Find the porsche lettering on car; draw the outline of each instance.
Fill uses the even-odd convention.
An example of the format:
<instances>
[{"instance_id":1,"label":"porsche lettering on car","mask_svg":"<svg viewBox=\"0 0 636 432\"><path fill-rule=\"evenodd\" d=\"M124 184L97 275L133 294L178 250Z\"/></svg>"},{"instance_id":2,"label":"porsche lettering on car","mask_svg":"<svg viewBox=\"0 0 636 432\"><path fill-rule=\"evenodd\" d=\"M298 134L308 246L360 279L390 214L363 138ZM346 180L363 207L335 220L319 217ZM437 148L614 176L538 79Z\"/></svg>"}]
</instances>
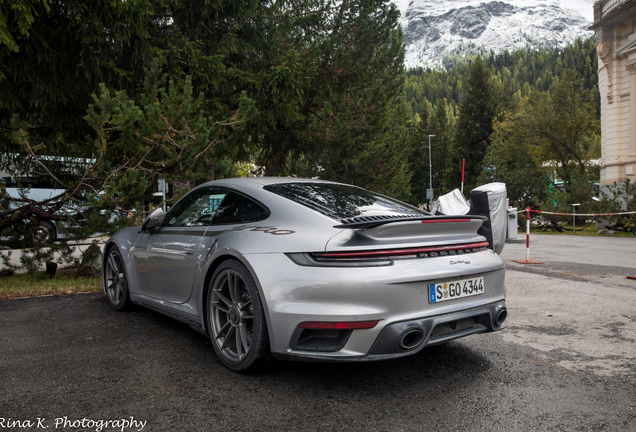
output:
<instances>
[{"instance_id":1,"label":"porsche lettering on car","mask_svg":"<svg viewBox=\"0 0 636 432\"><path fill-rule=\"evenodd\" d=\"M436 216L392 198L354 186L319 180L264 177L216 180L196 187L176 203L165 215L160 208L152 211L140 227L127 228L114 234L105 245L103 262L104 290L113 309L121 310L135 303L178 319L209 336L217 356L229 368L239 371L259 370L271 358L286 360L364 361L388 359L415 354L428 346L478 333L497 331L506 327L504 263L477 231L486 218L474 215Z\"/></svg>"}]
</instances>

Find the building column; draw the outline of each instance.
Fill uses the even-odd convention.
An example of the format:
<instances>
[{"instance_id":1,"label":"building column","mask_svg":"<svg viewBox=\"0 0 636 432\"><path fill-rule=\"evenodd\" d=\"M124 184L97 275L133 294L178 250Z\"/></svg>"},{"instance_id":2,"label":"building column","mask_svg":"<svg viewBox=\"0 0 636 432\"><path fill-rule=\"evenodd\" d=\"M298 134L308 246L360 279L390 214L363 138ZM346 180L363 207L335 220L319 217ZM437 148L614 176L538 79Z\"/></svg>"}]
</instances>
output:
<instances>
[{"instance_id":1,"label":"building column","mask_svg":"<svg viewBox=\"0 0 636 432\"><path fill-rule=\"evenodd\" d=\"M603 41L598 41L596 46L597 50L597 54L600 59L605 67L607 75L607 80L608 90L606 96L609 104L613 103L613 64L614 58L613 54L614 50L614 42L605 40Z\"/></svg>"},{"instance_id":2,"label":"building column","mask_svg":"<svg viewBox=\"0 0 636 432\"><path fill-rule=\"evenodd\" d=\"M630 147L628 155L629 158L636 158L636 62L629 64L625 67L630 73Z\"/></svg>"}]
</instances>

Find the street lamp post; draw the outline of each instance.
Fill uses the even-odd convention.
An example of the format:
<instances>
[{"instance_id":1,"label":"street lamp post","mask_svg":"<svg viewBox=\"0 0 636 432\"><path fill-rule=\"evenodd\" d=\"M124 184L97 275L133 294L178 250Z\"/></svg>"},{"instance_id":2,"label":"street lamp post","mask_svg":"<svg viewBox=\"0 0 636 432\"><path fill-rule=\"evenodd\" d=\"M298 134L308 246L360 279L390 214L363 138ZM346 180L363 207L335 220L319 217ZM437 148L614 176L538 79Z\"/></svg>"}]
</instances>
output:
<instances>
[{"instance_id":1,"label":"street lamp post","mask_svg":"<svg viewBox=\"0 0 636 432\"><path fill-rule=\"evenodd\" d=\"M433 192L432 183L432 168L431 147L431 137L435 137L435 135L428 135L428 139L429 143L428 147L429 153L429 188L427 191L427 197L429 200L429 210L432 209Z\"/></svg>"},{"instance_id":2,"label":"street lamp post","mask_svg":"<svg viewBox=\"0 0 636 432\"><path fill-rule=\"evenodd\" d=\"M576 204L572 204L573 208L573 233L575 233L575 229L576 225L575 221L576 215L576 208L581 205L578 203Z\"/></svg>"}]
</instances>

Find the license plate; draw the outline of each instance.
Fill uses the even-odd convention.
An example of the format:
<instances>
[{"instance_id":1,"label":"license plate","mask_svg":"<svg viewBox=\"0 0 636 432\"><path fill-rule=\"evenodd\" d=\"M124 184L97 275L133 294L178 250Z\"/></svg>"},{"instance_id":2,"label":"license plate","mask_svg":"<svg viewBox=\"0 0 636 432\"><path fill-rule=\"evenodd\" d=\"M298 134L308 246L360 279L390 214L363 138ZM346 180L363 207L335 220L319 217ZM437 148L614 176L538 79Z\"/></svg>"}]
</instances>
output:
<instances>
[{"instance_id":1,"label":"license plate","mask_svg":"<svg viewBox=\"0 0 636 432\"><path fill-rule=\"evenodd\" d=\"M484 281L483 277L474 277L474 278L458 280L450 282L442 282L431 284L429 284L429 303L436 303L482 294L484 293Z\"/></svg>"}]
</instances>

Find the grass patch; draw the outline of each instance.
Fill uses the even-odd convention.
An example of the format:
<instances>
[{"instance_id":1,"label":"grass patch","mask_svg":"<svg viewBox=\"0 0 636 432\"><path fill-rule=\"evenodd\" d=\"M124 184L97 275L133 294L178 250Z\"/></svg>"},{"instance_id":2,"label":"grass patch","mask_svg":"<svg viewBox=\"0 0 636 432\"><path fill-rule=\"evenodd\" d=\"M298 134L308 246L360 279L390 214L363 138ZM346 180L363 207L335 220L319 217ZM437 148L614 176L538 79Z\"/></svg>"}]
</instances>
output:
<instances>
[{"instance_id":1,"label":"grass patch","mask_svg":"<svg viewBox=\"0 0 636 432\"><path fill-rule=\"evenodd\" d=\"M0 277L0 301L13 298L45 295L54 294L69 294L81 292L92 292L101 291L101 278L74 277L75 270L66 271L63 269L57 272L54 279L50 279L48 275L44 272L38 272L32 275L26 274L16 274L6 277Z\"/></svg>"}]
</instances>

